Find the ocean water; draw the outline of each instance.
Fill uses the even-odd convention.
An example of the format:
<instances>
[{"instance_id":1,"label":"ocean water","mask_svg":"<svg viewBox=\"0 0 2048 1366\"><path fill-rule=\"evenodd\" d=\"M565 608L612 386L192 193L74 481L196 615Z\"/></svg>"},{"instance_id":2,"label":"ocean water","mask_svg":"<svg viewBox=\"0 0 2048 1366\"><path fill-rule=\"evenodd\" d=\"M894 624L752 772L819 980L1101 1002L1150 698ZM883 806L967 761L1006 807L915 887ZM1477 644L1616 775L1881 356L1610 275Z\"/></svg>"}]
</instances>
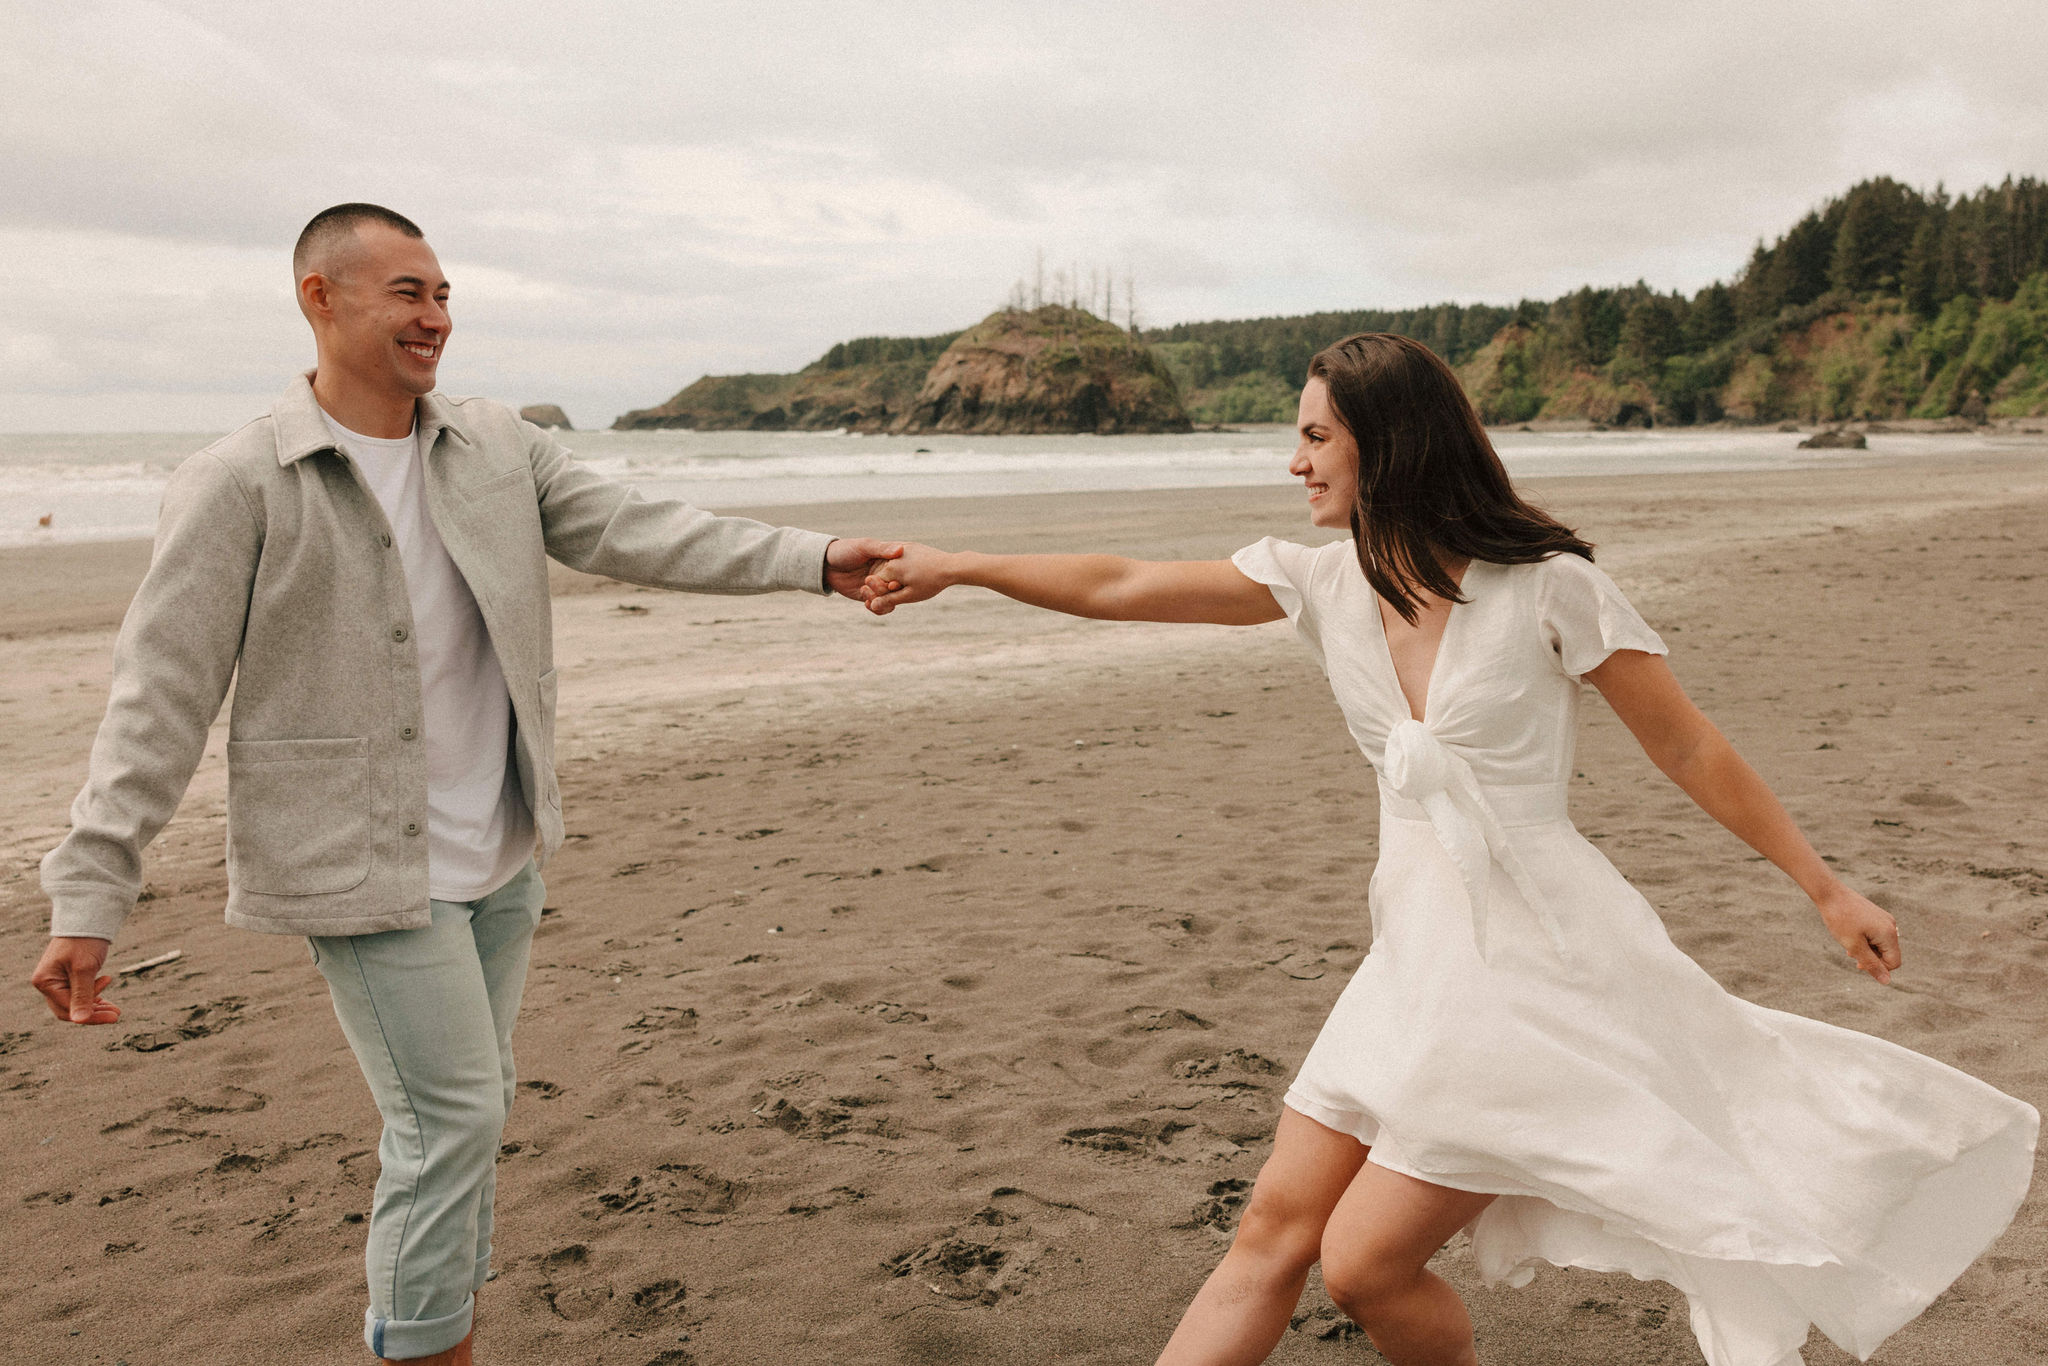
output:
<instances>
[{"instance_id":1,"label":"ocean water","mask_svg":"<svg viewBox=\"0 0 2048 1366\"><path fill-rule=\"evenodd\" d=\"M1169 436L902 437L823 433L573 431L559 436L579 459L656 497L679 497L709 508L1024 493L1283 484L1294 439L1291 427L1273 425ZM0 434L0 547L64 541L150 537L165 480L177 463L212 440L212 434L123 434ZM1492 433L1497 449L1515 478L1785 469L1824 464L1928 460L1951 454L2021 445L2027 438L1964 434L1873 436L1865 452L1800 451L1798 435L1772 431L1671 429L1651 432Z\"/></svg>"}]
</instances>

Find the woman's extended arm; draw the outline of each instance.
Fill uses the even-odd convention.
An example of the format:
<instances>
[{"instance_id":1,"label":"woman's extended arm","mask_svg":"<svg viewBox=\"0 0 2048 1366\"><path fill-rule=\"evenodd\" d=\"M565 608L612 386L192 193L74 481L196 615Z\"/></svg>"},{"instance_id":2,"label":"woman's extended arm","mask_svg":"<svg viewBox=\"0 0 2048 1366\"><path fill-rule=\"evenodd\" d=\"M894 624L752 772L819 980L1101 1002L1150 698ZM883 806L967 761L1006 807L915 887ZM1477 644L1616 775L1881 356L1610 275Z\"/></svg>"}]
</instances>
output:
<instances>
[{"instance_id":1,"label":"woman's extended arm","mask_svg":"<svg viewBox=\"0 0 2048 1366\"><path fill-rule=\"evenodd\" d=\"M925 600L954 585L985 587L1024 603L1074 615L1100 619L1252 625L1280 619L1284 614L1268 588L1246 576L1229 560L1166 562L1144 561L1108 555L988 555L971 552L951 553L912 543L898 557L879 564L868 578L869 610L884 615L900 604Z\"/></svg>"},{"instance_id":2,"label":"woman's extended arm","mask_svg":"<svg viewBox=\"0 0 2048 1366\"><path fill-rule=\"evenodd\" d=\"M1828 929L1860 969L1882 983L1902 964L1896 923L1889 914L1843 884L1813 848L1765 782L1688 697L1662 657L1634 650L1620 650L1585 675L1601 692L1656 766L1712 817L1791 877L1814 902Z\"/></svg>"}]
</instances>

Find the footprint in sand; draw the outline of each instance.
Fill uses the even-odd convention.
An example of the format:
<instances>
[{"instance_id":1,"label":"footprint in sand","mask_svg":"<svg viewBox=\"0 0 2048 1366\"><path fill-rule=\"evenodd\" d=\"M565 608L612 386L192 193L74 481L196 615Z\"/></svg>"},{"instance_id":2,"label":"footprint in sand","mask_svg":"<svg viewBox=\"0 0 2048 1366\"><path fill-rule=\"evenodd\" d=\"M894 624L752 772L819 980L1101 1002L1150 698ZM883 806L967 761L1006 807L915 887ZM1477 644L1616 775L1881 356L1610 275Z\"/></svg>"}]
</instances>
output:
<instances>
[{"instance_id":1,"label":"footprint in sand","mask_svg":"<svg viewBox=\"0 0 2048 1366\"><path fill-rule=\"evenodd\" d=\"M611 1281L593 1268L591 1251L585 1244L573 1244L545 1255L541 1260L543 1282L540 1291L543 1300L558 1317L571 1321L588 1318L602 1311L615 1295Z\"/></svg>"},{"instance_id":2,"label":"footprint in sand","mask_svg":"<svg viewBox=\"0 0 2048 1366\"><path fill-rule=\"evenodd\" d=\"M778 1129L794 1137L821 1139L835 1137L846 1132L852 1116L848 1110L828 1105L815 1105L809 1110L800 1108L781 1096L769 1096L760 1100L751 1112L756 1122L767 1127Z\"/></svg>"},{"instance_id":3,"label":"footprint in sand","mask_svg":"<svg viewBox=\"0 0 2048 1366\"><path fill-rule=\"evenodd\" d=\"M1289 1321L1291 1330L1321 1341L1346 1342L1363 1337L1362 1329L1333 1307L1325 1306L1303 1314L1298 1314Z\"/></svg>"},{"instance_id":4,"label":"footprint in sand","mask_svg":"<svg viewBox=\"0 0 2048 1366\"><path fill-rule=\"evenodd\" d=\"M1226 1235L1234 1228L1248 1198L1252 1183L1243 1178L1224 1178L1211 1183L1205 1200L1194 1207L1188 1220L1176 1226L1182 1228L1199 1228Z\"/></svg>"},{"instance_id":5,"label":"footprint in sand","mask_svg":"<svg viewBox=\"0 0 2048 1366\"><path fill-rule=\"evenodd\" d=\"M1139 1006L1130 1008L1125 1012L1137 1030L1148 1032L1175 1029L1189 1029L1208 1030L1214 1027L1212 1023L1190 1012L1178 1008L1162 1009Z\"/></svg>"},{"instance_id":6,"label":"footprint in sand","mask_svg":"<svg viewBox=\"0 0 2048 1366\"><path fill-rule=\"evenodd\" d=\"M1099 1222L1095 1215L1074 1204L1046 1199L1014 1187L1001 1187L965 1223L947 1228L930 1241L885 1260L881 1265L895 1277L912 1277L934 1293L954 1301L991 1305L1024 1292L1035 1273L1046 1261L1055 1241L1082 1232Z\"/></svg>"},{"instance_id":7,"label":"footprint in sand","mask_svg":"<svg viewBox=\"0 0 2048 1366\"><path fill-rule=\"evenodd\" d=\"M1061 1144L1115 1157L1139 1157L1161 1162L1222 1161L1242 1151L1241 1145L1209 1129L1183 1120L1146 1116L1118 1125L1083 1127L1070 1130L1060 1138Z\"/></svg>"},{"instance_id":8,"label":"footprint in sand","mask_svg":"<svg viewBox=\"0 0 2048 1366\"><path fill-rule=\"evenodd\" d=\"M528 1092L540 1100L549 1101L557 1099L565 1094L564 1088L546 1080L530 1080L519 1084L520 1089Z\"/></svg>"},{"instance_id":9,"label":"footprint in sand","mask_svg":"<svg viewBox=\"0 0 2048 1366\"><path fill-rule=\"evenodd\" d=\"M183 1022L169 1028L132 1034L105 1046L109 1052L124 1048L143 1053L162 1051L182 1043L214 1035L239 1022L246 1000L239 997L228 997L190 1007Z\"/></svg>"},{"instance_id":10,"label":"footprint in sand","mask_svg":"<svg viewBox=\"0 0 2048 1366\"><path fill-rule=\"evenodd\" d=\"M914 1276L930 1290L948 1299L991 1305L1021 1292L1042 1249L1034 1245L1002 1247L981 1239L945 1236L886 1259L881 1265L897 1278Z\"/></svg>"},{"instance_id":11,"label":"footprint in sand","mask_svg":"<svg viewBox=\"0 0 2048 1366\"><path fill-rule=\"evenodd\" d=\"M230 1085L225 1085L196 1095L175 1097L169 1103L169 1108L182 1115L191 1116L259 1112L267 1106L267 1095Z\"/></svg>"},{"instance_id":12,"label":"footprint in sand","mask_svg":"<svg viewBox=\"0 0 2048 1366\"><path fill-rule=\"evenodd\" d=\"M643 1012L623 1027L626 1032L642 1036L621 1045L619 1050L623 1055L648 1051L654 1047L656 1041L652 1036L665 1033L692 1031L698 1026L698 1014L693 1008L672 1006L655 1006Z\"/></svg>"},{"instance_id":13,"label":"footprint in sand","mask_svg":"<svg viewBox=\"0 0 2048 1366\"><path fill-rule=\"evenodd\" d=\"M1276 1075L1285 1071L1281 1065L1257 1053L1241 1048L1232 1048L1218 1057L1201 1057L1182 1060L1173 1064L1171 1074L1179 1080L1200 1080L1216 1076L1225 1070L1252 1075Z\"/></svg>"},{"instance_id":14,"label":"footprint in sand","mask_svg":"<svg viewBox=\"0 0 2048 1366\"><path fill-rule=\"evenodd\" d=\"M807 1218L829 1210L841 1208L868 1198L868 1192L851 1187L838 1186L810 1200L791 1204L785 1211L786 1214Z\"/></svg>"},{"instance_id":15,"label":"footprint in sand","mask_svg":"<svg viewBox=\"0 0 2048 1366\"><path fill-rule=\"evenodd\" d=\"M745 1197L745 1187L694 1164L662 1164L651 1174L629 1176L619 1188L597 1196L598 1210L588 1217L644 1213L666 1214L694 1224L716 1223L737 1209Z\"/></svg>"}]
</instances>

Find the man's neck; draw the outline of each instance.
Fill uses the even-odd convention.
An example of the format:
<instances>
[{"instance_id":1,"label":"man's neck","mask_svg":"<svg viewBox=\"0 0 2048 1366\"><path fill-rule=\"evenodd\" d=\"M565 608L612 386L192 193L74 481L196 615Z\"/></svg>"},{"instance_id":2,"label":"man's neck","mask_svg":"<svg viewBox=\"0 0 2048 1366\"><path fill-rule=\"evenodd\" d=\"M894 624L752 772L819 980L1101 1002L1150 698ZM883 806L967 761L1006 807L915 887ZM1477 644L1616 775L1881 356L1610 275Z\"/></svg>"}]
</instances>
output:
<instances>
[{"instance_id":1,"label":"man's neck","mask_svg":"<svg viewBox=\"0 0 2048 1366\"><path fill-rule=\"evenodd\" d=\"M382 439L399 439L411 434L415 424L415 398L411 395L376 392L348 382L347 377L329 378L336 373L324 367L315 373L312 383L315 398L325 413L344 428L364 436Z\"/></svg>"}]
</instances>

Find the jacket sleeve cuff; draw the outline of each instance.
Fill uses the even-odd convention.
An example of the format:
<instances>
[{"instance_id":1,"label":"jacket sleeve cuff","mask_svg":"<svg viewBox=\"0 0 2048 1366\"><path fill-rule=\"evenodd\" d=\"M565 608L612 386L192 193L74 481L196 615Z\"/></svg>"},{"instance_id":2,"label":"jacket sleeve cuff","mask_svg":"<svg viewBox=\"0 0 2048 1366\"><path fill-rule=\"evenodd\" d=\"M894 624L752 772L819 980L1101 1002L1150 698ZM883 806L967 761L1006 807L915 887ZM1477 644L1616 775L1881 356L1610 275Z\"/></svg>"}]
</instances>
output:
<instances>
[{"instance_id":1,"label":"jacket sleeve cuff","mask_svg":"<svg viewBox=\"0 0 2048 1366\"><path fill-rule=\"evenodd\" d=\"M48 889L52 897L51 937L87 937L114 940L133 907L133 899L117 889L92 885L74 884Z\"/></svg>"},{"instance_id":2,"label":"jacket sleeve cuff","mask_svg":"<svg viewBox=\"0 0 2048 1366\"><path fill-rule=\"evenodd\" d=\"M825 566L825 552L835 537L826 534L786 527L783 532L784 539L777 557L777 576L782 586L822 595L830 593L824 582Z\"/></svg>"}]
</instances>

